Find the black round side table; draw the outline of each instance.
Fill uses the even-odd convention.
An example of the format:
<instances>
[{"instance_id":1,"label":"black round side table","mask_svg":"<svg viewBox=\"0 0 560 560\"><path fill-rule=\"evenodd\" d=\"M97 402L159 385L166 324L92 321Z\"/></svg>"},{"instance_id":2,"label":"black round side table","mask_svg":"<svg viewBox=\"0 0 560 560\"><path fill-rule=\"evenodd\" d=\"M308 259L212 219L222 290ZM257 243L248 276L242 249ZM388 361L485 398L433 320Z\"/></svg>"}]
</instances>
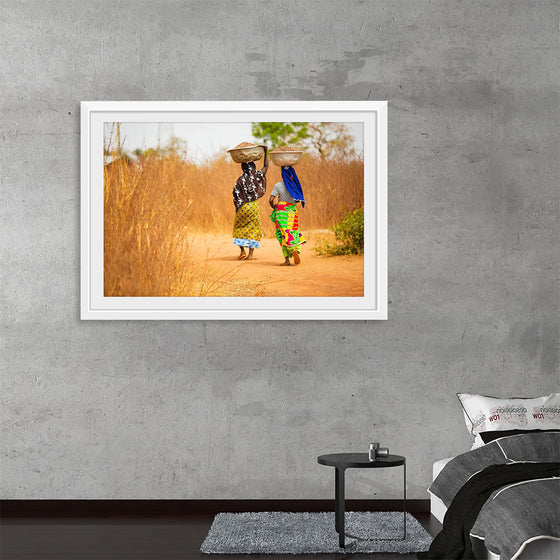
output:
<instances>
[{"instance_id":1,"label":"black round side table","mask_svg":"<svg viewBox=\"0 0 560 560\"><path fill-rule=\"evenodd\" d=\"M403 540L406 539L406 461L405 457L397 455L389 455L386 457L381 457L373 461L369 461L369 453L337 453L322 455L317 458L318 463L323 465L335 467L335 528L339 536L339 547L345 548L345 536L349 536L358 538L351 535L346 535L344 528L345 506L345 470L348 468L383 468L403 466Z\"/></svg>"}]
</instances>

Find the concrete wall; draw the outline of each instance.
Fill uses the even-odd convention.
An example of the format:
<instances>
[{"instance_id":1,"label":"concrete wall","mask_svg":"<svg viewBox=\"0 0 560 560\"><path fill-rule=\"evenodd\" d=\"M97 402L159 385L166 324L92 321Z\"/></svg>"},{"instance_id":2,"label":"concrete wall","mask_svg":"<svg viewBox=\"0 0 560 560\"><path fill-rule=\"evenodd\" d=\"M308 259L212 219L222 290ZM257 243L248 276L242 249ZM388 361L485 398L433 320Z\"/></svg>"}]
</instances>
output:
<instances>
[{"instance_id":1,"label":"concrete wall","mask_svg":"<svg viewBox=\"0 0 560 560\"><path fill-rule=\"evenodd\" d=\"M409 497L426 499L432 461L467 449L469 440L455 392L535 396L557 390L559 366L558 243L559 114L557 57L559 8L557 1L353 1L191 2L153 1L23 2L9 0L0 7L2 259L1 300L2 498L329 498L333 491L333 471L315 463L318 453L365 449L375 439L409 458ZM390 319L386 322L83 322L79 320L79 101L84 100L202 100L207 99L389 99L389 265ZM398 473L353 472L348 481L348 497L397 498L401 483Z\"/></svg>"}]
</instances>

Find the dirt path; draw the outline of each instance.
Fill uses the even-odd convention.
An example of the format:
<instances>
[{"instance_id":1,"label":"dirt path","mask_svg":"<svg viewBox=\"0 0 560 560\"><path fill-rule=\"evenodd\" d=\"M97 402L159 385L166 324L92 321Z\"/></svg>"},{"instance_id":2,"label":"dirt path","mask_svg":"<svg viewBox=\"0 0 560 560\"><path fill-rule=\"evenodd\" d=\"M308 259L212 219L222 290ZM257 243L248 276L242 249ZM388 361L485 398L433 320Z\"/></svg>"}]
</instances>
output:
<instances>
[{"instance_id":1,"label":"dirt path","mask_svg":"<svg viewBox=\"0 0 560 560\"><path fill-rule=\"evenodd\" d=\"M307 232L308 242L303 247L301 253L301 265L280 266L284 259L276 238L263 238L260 249L255 249L255 259L248 261L238 261L239 248L233 245L231 236L225 235L201 234L193 238L191 246L193 260L199 271L202 284L209 290L203 295L212 296L239 296L354 297L363 297L363 256L353 256L321 257L312 249L317 237L313 232Z\"/></svg>"}]
</instances>

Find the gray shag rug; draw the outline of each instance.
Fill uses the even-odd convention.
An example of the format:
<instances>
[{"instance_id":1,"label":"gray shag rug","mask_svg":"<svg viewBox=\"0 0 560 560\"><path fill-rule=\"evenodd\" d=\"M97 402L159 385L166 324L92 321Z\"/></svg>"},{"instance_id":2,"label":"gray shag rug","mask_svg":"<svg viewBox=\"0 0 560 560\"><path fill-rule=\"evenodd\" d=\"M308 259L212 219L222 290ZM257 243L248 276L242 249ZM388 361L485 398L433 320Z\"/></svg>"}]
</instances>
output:
<instances>
[{"instance_id":1,"label":"gray shag rug","mask_svg":"<svg viewBox=\"0 0 560 560\"><path fill-rule=\"evenodd\" d=\"M333 512L305 513L274 512L247 512L243 513L221 513L216 515L208 535L201 547L201 552L208 554L307 554L336 553L341 551L338 545L338 535L335 530ZM345 518L345 532L360 538L346 537L345 553L370 553L381 552L410 553L428 550L433 539L414 517L407 513L406 528L406 539L403 540L403 512L347 512Z\"/></svg>"}]
</instances>

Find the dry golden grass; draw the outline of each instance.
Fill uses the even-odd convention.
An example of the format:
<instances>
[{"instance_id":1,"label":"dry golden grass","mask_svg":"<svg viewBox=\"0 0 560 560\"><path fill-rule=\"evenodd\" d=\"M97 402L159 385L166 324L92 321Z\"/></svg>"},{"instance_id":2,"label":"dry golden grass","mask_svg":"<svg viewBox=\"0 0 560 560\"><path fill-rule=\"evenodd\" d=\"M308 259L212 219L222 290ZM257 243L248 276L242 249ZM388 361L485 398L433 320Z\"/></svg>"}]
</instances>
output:
<instances>
[{"instance_id":1,"label":"dry golden grass","mask_svg":"<svg viewBox=\"0 0 560 560\"><path fill-rule=\"evenodd\" d=\"M235 163L225 154L197 165L173 155L165 157L152 153L135 161L117 159L104 167L104 296L197 296L212 295L214 283L225 280L211 278L205 266L193 264L191 256L192 244L197 242L199 232L231 233L235 210L232 199L232 192L236 179L241 173L240 165ZM300 210L300 226L303 231L327 229L339 222L345 213L363 206L363 162L358 158L346 161L323 160L305 154L296 169L306 197L306 207ZM282 180L281 169L270 164L267 176L267 193L260 201L264 235L274 237L274 226L268 217L271 211L267 202L274 183ZM259 169L262 165L262 160L256 164Z\"/></svg>"}]
</instances>

